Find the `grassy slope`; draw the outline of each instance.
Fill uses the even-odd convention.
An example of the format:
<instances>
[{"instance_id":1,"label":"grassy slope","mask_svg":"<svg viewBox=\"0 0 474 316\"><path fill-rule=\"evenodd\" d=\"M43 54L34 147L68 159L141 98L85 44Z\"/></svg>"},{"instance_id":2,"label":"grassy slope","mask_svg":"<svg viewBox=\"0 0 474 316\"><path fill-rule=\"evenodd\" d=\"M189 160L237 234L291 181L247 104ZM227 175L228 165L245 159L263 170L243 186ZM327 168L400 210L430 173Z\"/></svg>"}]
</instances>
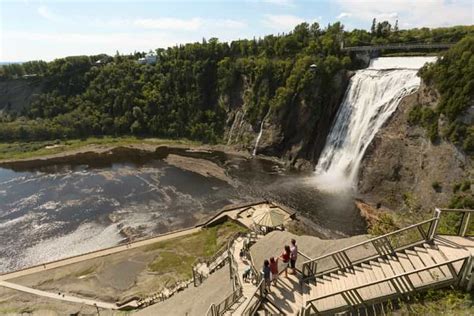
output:
<instances>
[{"instance_id":1,"label":"grassy slope","mask_svg":"<svg viewBox=\"0 0 474 316\"><path fill-rule=\"evenodd\" d=\"M121 137L104 137L102 138L89 138L82 140L51 141L27 142L0 143L0 160L21 159L25 159L56 154L79 149L86 146L93 145L112 145L116 146L133 144L170 145L196 145L200 143L187 140L175 140L151 138ZM52 148L44 148L50 145L59 145L58 147Z\"/></svg>"},{"instance_id":2,"label":"grassy slope","mask_svg":"<svg viewBox=\"0 0 474 316\"><path fill-rule=\"evenodd\" d=\"M155 250L159 249L159 254L152 263L149 264L149 269L154 272L160 272L160 274L165 274L170 273L175 275L179 279L187 279L192 276L191 267L196 260L200 258L208 258L215 254L227 241L230 236L237 232L242 232L246 230L245 228L229 221L221 225L214 226L189 236L157 243L148 247L147 250Z\"/></svg>"}]
</instances>

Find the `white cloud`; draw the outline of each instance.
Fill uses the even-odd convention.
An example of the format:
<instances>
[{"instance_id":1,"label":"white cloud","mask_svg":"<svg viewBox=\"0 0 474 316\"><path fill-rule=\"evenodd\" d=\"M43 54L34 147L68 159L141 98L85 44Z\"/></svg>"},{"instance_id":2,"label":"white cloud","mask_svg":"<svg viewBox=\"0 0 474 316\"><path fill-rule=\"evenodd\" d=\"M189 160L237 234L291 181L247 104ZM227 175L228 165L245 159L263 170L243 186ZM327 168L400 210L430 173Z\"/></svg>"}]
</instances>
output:
<instances>
[{"instance_id":1,"label":"white cloud","mask_svg":"<svg viewBox=\"0 0 474 316\"><path fill-rule=\"evenodd\" d=\"M291 15L277 15L265 14L262 22L264 25L275 30L282 31L288 31L292 30L295 26L306 21L302 18L297 16Z\"/></svg>"},{"instance_id":2,"label":"white cloud","mask_svg":"<svg viewBox=\"0 0 474 316\"><path fill-rule=\"evenodd\" d=\"M346 13L352 14L352 17L367 23L368 28L373 18L380 20L387 20L393 23L397 18L401 26L420 27L424 26L429 27L436 27L454 25L470 25L474 24L473 4L472 1L460 0L423 0L419 1L409 0L386 0L382 1L364 0L355 1L347 0L336 0L341 10Z\"/></svg>"},{"instance_id":3,"label":"white cloud","mask_svg":"<svg viewBox=\"0 0 474 316\"><path fill-rule=\"evenodd\" d=\"M351 17L353 15L350 13L346 12L342 12L335 18L338 19L342 19L347 17Z\"/></svg>"},{"instance_id":4,"label":"white cloud","mask_svg":"<svg viewBox=\"0 0 474 316\"><path fill-rule=\"evenodd\" d=\"M48 20L53 21L57 21L61 20L61 17L57 15L53 12L47 7L43 5L39 7L38 7L37 11L40 16Z\"/></svg>"}]
</instances>

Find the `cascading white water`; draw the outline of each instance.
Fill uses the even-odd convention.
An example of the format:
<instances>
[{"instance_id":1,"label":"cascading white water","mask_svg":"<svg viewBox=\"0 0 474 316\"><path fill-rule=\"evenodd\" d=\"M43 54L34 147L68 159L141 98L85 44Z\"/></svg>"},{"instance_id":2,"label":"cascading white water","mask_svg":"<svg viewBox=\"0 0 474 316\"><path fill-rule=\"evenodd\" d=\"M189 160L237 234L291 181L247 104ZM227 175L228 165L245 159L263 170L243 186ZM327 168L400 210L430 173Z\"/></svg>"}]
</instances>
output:
<instances>
[{"instance_id":1,"label":"cascading white water","mask_svg":"<svg viewBox=\"0 0 474 316\"><path fill-rule=\"evenodd\" d=\"M417 90L420 84L420 79L417 75L417 71L427 62L434 62L436 57L389 57L373 59L367 69L357 71L351 79L343 101L340 107L315 170L317 186L321 189L331 190L350 189L355 188L360 163L367 148L380 128L396 109L401 99Z\"/></svg>"},{"instance_id":2,"label":"cascading white water","mask_svg":"<svg viewBox=\"0 0 474 316\"><path fill-rule=\"evenodd\" d=\"M255 146L253 152L252 156L256 156L261 136L262 136L263 130L264 119L263 119L260 126L260 130L256 140Z\"/></svg>"}]
</instances>

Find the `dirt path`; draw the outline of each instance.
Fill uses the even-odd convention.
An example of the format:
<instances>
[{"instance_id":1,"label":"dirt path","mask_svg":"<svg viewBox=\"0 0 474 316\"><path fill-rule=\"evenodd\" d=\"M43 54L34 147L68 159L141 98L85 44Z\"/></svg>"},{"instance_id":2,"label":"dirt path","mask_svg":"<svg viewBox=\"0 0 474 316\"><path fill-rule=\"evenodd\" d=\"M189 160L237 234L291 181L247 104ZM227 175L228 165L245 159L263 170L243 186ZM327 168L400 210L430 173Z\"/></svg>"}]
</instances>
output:
<instances>
[{"instance_id":1,"label":"dirt path","mask_svg":"<svg viewBox=\"0 0 474 316\"><path fill-rule=\"evenodd\" d=\"M0 286L6 287L12 289L37 295L49 298L70 302L74 303L78 303L92 306L96 306L100 308L111 309L118 309L118 305L114 304L98 301L87 299L60 293L53 293L45 291L39 290L24 286L4 281L0 281Z\"/></svg>"}]
</instances>

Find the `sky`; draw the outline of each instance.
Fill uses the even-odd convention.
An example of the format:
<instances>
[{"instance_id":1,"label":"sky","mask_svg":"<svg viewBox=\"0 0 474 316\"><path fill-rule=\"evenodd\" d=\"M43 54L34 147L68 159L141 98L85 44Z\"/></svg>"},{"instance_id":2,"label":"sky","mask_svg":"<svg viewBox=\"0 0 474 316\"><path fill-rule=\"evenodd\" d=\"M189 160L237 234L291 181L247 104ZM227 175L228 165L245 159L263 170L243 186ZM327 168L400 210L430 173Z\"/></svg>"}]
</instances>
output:
<instances>
[{"instance_id":1,"label":"sky","mask_svg":"<svg viewBox=\"0 0 474 316\"><path fill-rule=\"evenodd\" d=\"M0 0L0 62L10 62L42 59L48 61L61 57L76 55L90 55L102 53L113 55L118 51L122 54L172 46L178 44L200 41L204 38L216 37L221 41L229 41L238 39L259 37L269 34L288 33L296 25L302 22L317 22L322 26L338 21L342 22L347 30L356 28L369 29L373 18L390 21L393 25L398 19L400 29L427 26L433 27L474 24L474 1L470 0L223 0L126 1L116 0L89 1L45 0L41 1L25 0L10 1Z\"/></svg>"}]
</instances>

